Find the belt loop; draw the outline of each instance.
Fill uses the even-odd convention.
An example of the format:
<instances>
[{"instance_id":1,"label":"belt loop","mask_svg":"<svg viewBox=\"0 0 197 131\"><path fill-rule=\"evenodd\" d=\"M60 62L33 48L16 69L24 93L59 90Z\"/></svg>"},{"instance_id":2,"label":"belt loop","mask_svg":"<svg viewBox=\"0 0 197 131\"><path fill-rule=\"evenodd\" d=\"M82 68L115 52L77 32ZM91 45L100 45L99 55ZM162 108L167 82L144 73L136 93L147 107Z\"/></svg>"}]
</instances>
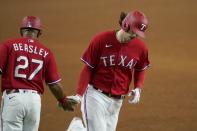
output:
<instances>
[{"instance_id":1,"label":"belt loop","mask_svg":"<svg viewBox=\"0 0 197 131\"><path fill-rule=\"evenodd\" d=\"M124 99L125 97L125 95L121 95L121 99Z\"/></svg>"},{"instance_id":2,"label":"belt loop","mask_svg":"<svg viewBox=\"0 0 197 131\"><path fill-rule=\"evenodd\" d=\"M98 91L102 93L103 91L99 89L97 89Z\"/></svg>"},{"instance_id":3,"label":"belt loop","mask_svg":"<svg viewBox=\"0 0 197 131\"><path fill-rule=\"evenodd\" d=\"M2 98L5 98L3 97L7 95L6 90L5 89L3 92Z\"/></svg>"}]
</instances>

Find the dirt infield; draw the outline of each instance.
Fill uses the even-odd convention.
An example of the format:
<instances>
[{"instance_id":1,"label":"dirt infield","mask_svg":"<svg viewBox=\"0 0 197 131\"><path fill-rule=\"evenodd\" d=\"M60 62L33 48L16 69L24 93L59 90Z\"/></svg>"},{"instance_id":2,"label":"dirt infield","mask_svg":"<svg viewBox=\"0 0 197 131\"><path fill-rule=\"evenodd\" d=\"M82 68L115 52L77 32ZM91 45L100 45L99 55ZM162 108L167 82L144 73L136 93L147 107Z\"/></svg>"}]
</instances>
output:
<instances>
[{"instance_id":1,"label":"dirt infield","mask_svg":"<svg viewBox=\"0 0 197 131\"><path fill-rule=\"evenodd\" d=\"M148 71L144 89L142 93L141 103L137 105L129 105L126 99L122 108L117 129L117 131L197 131L197 62L196 58L197 54L196 23L197 19L196 0L160 0L158 1L152 0L83 0L79 1L75 0L57 0L59 1L49 0L36 1L30 0L8 0L0 2L0 43L9 38L19 37L18 31L21 19L27 15L36 15L41 18L43 25L43 34L41 41L53 51L57 60L59 71L63 79L62 81L66 94L74 94L77 79L82 66L82 63L79 58L88 44L91 37L97 33L105 30L118 29L118 19L121 11L128 11L132 9L138 9L143 11L148 15L150 26L147 35L146 41L150 50L151 67ZM74 116L80 116L80 106L75 113L66 113L57 108L55 99L46 87L45 93L42 98L42 111L41 116L40 131L65 131L69 123Z\"/></svg>"}]
</instances>

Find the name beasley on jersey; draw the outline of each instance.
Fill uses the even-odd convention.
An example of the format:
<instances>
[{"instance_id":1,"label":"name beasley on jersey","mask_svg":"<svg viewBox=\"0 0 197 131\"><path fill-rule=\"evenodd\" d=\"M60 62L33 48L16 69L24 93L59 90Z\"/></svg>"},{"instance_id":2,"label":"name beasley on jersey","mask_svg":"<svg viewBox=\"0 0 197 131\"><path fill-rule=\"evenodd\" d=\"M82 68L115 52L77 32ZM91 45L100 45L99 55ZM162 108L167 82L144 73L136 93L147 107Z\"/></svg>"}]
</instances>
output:
<instances>
[{"instance_id":1,"label":"name beasley on jersey","mask_svg":"<svg viewBox=\"0 0 197 131\"><path fill-rule=\"evenodd\" d=\"M120 55L120 57L116 57L115 55L112 55L108 56L103 56L99 58L102 60L102 61L105 67L108 66L115 66L117 62L117 65L131 69L133 68L131 67L134 67L137 62L133 59L126 57L128 56ZM118 58L118 60L116 63L116 59Z\"/></svg>"},{"instance_id":2,"label":"name beasley on jersey","mask_svg":"<svg viewBox=\"0 0 197 131\"><path fill-rule=\"evenodd\" d=\"M40 48L36 46L26 44L18 43L14 43L13 46L14 50L17 51L23 51L35 54L37 54L44 57L44 58L50 53L48 52L42 48Z\"/></svg>"}]
</instances>

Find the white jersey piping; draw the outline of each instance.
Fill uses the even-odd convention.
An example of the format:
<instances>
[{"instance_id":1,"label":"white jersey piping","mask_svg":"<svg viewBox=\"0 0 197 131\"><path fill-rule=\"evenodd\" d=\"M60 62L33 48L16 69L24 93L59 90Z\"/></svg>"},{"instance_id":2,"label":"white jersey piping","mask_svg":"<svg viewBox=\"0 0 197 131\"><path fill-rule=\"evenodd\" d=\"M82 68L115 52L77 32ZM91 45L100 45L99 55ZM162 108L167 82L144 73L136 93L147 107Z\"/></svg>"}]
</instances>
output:
<instances>
[{"instance_id":1,"label":"white jersey piping","mask_svg":"<svg viewBox=\"0 0 197 131\"><path fill-rule=\"evenodd\" d=\"M47 83L47 84L51 85L49 84L54 84L62 80L60 79L58 80L57 80L53 82Z\"/></svg>"},{"instance_id":2,"label":"white jersey piping","mask_svg":"<svg viewBox=\"0 0 197 131\"><path fill-rule=\"evenodd\" d=\"M82 58L80 58L85 64L92 68L95 68L92 66L86 61Z\"/></svg>"}]
</instances>

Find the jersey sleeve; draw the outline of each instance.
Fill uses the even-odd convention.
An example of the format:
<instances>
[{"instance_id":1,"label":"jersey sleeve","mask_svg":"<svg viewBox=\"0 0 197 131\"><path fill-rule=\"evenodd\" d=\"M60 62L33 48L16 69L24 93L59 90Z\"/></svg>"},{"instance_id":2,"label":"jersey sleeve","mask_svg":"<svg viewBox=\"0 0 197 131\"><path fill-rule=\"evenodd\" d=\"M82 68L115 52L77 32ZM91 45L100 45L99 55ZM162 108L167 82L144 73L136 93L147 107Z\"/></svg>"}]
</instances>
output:
<instances>
[{"instance_id":1,"label":"jersey sleeve","mask_svg":"<svg viewBox=\"0 0 197 131\"><path fill-rule=\"evenodd\" d=\"M7 48L6 44L1 44L0 47L0 73L3 73L4 72L7 61L8 53L8 46Z\"/></svg>"},{"instance_id":2,"label":"jersey sleeve","mask_svg":"<svg viewBox=\"0 0 197 131\"><path fill-rule=\"evenodd\" d=\"M97 63L98 59L97 59L99 55L99 42L100 44L98 36L94 38L93 38L90 43L89 46L85 51L81 58L82 61L87 65L92 68L96 68L95 67Z\"/></svg>"},{"instance_id":3,"label":"jersey sleeve","mask_svg":"<svg viewBox=\"0 0 197 131\"><path fill-rule=\"evenodd\" d=\"M92 73L92 70L89 66L85 65L84 66L80 74L78 83L77 92L78 95L83 96L83 95L87 88L87 86L90 81Z\"/></svg>"},{"instance_id":4,"label":"jersey sleeve","mask_svg":"<svg viewBox=\"0 0 197 131\"><path fill-rule=\"evenodd\" d=\"M54 57L52 53L50 51L50 54L45 68L46 68L45 78L46 84L54 84L60 81L61 81L60 75L58 73L57 65Z\"/></svg>"},{"instance_id":5,"label":"jersey sleeve","mask_svg":"<svg viewBox=\"0 0 197 131\"><path fill-rule=\"evenodd\" d=\"M149 59L148 56L148 50L146 47L142 52L138 61L136 65L135 66L135 70L142 71L142 70L146 70L150 65Z\"/></svg>"},{"instance_id":6,"label":"jersey sleeve","mask_svg":"<svg viewBox=\"0 0 197 131\"><path fill-rule=\"evenodd\" d=\"M144 83L145 75L145 70L140 71L136 70L134 72L134 88L142 88Z\"/></svg>"}]
</instances>

